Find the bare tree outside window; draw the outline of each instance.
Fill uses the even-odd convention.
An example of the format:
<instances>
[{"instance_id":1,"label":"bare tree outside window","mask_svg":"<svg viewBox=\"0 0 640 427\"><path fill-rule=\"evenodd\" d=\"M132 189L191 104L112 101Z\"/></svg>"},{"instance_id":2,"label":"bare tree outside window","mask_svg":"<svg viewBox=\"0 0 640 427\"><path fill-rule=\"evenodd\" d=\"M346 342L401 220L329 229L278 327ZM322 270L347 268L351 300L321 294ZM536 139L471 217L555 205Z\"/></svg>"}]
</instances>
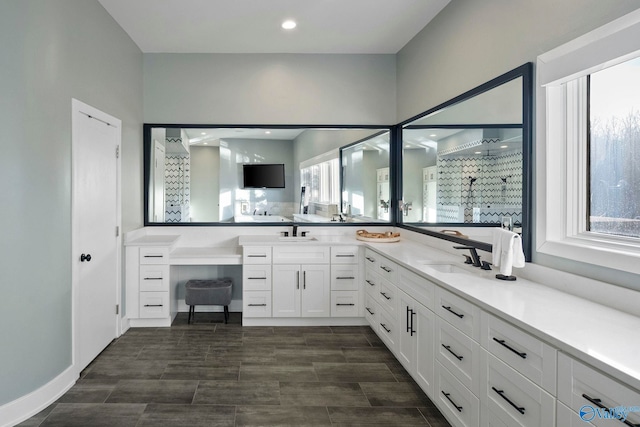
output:
<instances>
[{"instance_id":1,"label":"bare tree outside window","mask_svg":"<svg viewBox=\"0 0 640 427\"><path fill-rule=\"evenodd\" d=\"M588 223L589 231L606 234L640 238L640 57L589 75L589 105L590 137L589 145L590 161L589 172L590 198Z\"/></svg>"}]
</instances>

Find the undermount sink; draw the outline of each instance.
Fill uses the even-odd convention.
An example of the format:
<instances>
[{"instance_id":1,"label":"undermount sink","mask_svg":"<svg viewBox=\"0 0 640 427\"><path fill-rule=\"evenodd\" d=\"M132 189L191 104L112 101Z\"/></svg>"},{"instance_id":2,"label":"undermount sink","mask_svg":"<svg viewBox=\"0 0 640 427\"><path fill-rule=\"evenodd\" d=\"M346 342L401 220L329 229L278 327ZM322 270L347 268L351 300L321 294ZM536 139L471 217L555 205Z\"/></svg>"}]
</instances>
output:
<instances>
[{"instance_id":1,"label":"undermount sink","mask_svg":"<svg viewBox=\"0 0 640 427\"><path fill-rule=\"evenodd\" d=\"M456 265L450 264L424 264L424 267L430 269L434 270L440 273L453 274L470 274L470 272L463 268Z\"/></svg>"},{"instance_id":2,"label":"undermount sink","mask_svg":"<svg viewBox=\"0 0 640 427\"><path fill-rule=\"evenodd\" d=\"M311 236L281 236L283 237L279 237L279 241L288 242L305 242L314 241L318 240L315 237Z\"/></svg>"}]
</instances>

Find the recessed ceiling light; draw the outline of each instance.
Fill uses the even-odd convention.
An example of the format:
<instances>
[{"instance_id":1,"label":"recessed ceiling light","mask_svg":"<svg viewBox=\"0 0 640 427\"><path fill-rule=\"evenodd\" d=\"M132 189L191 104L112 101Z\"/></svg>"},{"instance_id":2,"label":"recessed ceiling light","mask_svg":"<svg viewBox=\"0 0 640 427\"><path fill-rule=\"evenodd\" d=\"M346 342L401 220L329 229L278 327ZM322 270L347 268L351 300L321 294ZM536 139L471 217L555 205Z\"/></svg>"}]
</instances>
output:
<instances>
[{"instance_id":1,"label":"recessed ceiling light","mask_svg":"<svg viewBox=\"0 0 640 427\"><path fill-rule=\"evenodd\" d=\"M295 21L291 20L286 20L281 25L283 29L288 30L294 29L297 25Z\"/></svg>"}]
</instances>

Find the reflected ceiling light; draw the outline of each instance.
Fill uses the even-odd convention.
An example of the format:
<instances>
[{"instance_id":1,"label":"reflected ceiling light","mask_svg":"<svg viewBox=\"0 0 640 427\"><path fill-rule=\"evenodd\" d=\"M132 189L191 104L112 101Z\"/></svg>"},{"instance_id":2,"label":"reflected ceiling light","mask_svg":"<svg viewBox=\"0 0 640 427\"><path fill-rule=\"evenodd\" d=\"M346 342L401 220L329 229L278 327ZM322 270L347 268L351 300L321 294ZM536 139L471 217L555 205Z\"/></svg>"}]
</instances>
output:
<instances>
[{"instance_id":1,"label":"reflected ceiling light","mask_svg":"<svg viewBox=\"0 0 640 427\"><path fill-rule=\"evenodd\" d=\"M297 25L295 21L291 20L285 20L281 25L282 28L286 30L290 30L294 29Z\"/></svg>"},{"instance_id":2,"label":"reflected ceiling light","mask_svg":"<svg viewBox=\"0 0 640 427\"><path fill-rule=\"evenodd\" d=\"M206 132L201 132L201 135L204 135L202 136L206 135Z\"/></svg>"},{"instance_id":3,"label":"reflected ceiling light","mask_svg":"<svg viewBox=\"0 0 640 427\"><path fill-rule=\"evenodd\" d=\"M476 151L475 154L482 154L482 152L480 151Z\"/></svg>"},{"instance_id":4,"label":"reflected ceiling light","mask_svg":"<svg viewBox=\"0 0 640 427\"><path fill-rule=\"evenodd\" d=\"M206 142L204 142L203 145L208 145L208 143Z\"/></svg>"},{"instance_id":5,"label":"reflected ceiling light","mask_svg":"<svg viewBox=\"0 0 640 427\"><path fill-rule=\"evenodd\" d=\"M499 147L502 148L505 149L503 148L508 148L508 145L503 145Z\"/></svg>"},{"instance_id":6,"label":"reflected ceiling light","mask_svg":"<svg viewBox=\"0 0 640 427\"><path fill-rule=\"evenodd\" d=\"M431 134L430 137L435 137L438 135L434 134Z\"/></svg>"},{"instance_id":7,"label":"reflected ceiling light","mask_svg":"<svg viewBox=\"0 0 640 427\"><path fill-rule=\"evenodd\" d=\"M265 131L265 134L271 134L271 131Z\"/></svg>"}]
</instances>

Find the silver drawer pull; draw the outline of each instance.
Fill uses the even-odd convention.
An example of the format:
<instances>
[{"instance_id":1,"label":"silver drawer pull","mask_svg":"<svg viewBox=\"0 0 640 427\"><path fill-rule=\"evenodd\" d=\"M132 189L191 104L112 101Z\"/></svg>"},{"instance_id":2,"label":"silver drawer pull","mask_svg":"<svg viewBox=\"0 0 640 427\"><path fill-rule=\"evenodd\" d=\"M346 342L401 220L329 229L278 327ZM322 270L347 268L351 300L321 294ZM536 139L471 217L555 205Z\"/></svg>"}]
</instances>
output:
<instances>
[{"instance_id":1,"label":"silver drawer pull","mask_svg":"<svg viewBox=\"0 0 640 427\"><path fill-rule=\"evenodd\" d=\"M336 277L337 280L353 280L356 278L354 277L350 277L346 276L344 277Z\"/></svg>"},{"instance_id":2,"label":"silver drawer pull","mask_svg":"<svg viewBox=\"0 0 640 427\"><path fill-rule=\"evenodd\" d=\"M374 286L375 286L375 283L367 279L365 280L369 285Z\"/></svg>"},{"instance_id":3,"label":"silver drawer pull","mask_svg":"<svg viewBox=\"0 0 640 427\"><path fill-rule=\"evenodd\" d=\"M393 270L385 266L381 266L379 267L385 271L385 272L389 273L393 271Z\"/></svg>"},{"instance_id":4,"label":"silver drawer pull","mask_svg":"<svg viewBox=\"0 0 640 427\"><path fill-rule=\"evenodd\" d=\"M249 277L246 279L251 280L265 280L268 278L264 277Z\"/></svg>"},{"instance_id":5,"label":"silver drawer pull","mask_svg":"<svg viewBox=\"0 0 640 427\"><path fill-rule=\"evenodd\" d=\"M463 408L463 407L457 405L450 397L450 393L447 393L443 391L441 391L442 393L445 397L455 408L458 412L462 412Z\"/></svg>"},{"instance_id":6,"label":"silver drawer pull","mask_svg":"<svg viewBox=\"0 0 640 427\"><path fill-rule=\"evenodd\" d=\"M582 397L589 401L591 403L595 405L599 408L608 411L610 411L610 407L608 407L602 404L602 400L598 398L593 398L589 396L586 394L582 394ZM613 419L616 419L626 425L630 427L639 427L640 425L640 424L635 424L626 419L624 420L612 416Z\"/></svg>"},{"instance_id":7,"label":"silver drawer pull","mask_svg":"<svg viewBox=\"0 0 640 427\"><path fill-rule=\"evenodd\" d=\"M366 310L372 315L374 315L374 312L371 311L369 307L366 307Z\"/></svg>"},{"instance_id":8,"label":"silver drawer pull","mask_svg":"<svg viewBox=\"0 0 640 427\"><path fill-rule=\"evenodd\" d=\"M355 306L355 304L353 303L336 303L336 306Z\"/></svg>"},{"instance_id":9,"label":"silver drawer pull","mask_svg":"<svg viewBox=\"0 0 640 427\"><path fill-rule=\"evenodd\" d=\"M443 308L451 313L455 315L461 319L465 316L456 312L451 309L451 306L446 306L442 305L442 309Z\"/></svg>"},{"instance_id":10,"label":"silver drawer pull","mask_svg":"<svg viewBox=\"0 0 640 427\"><path fill-rule=\"evenodd\" d=\"M163 307L163 304L145 304L144 307Z\"/></svg>"},{"instance_id":11,"label":"silver drawer pull","mask_svg":"<svg viewBox=\"0 0 640 427\"><path fill-rule=\"evenodd\" d=\"M526 353L522 352L520 352L516 350L507 344L506 344L505 340L501 340L494 337L493 336L493 340L511 351L519 356L524 359L526 359L527 355Z\"/></svg>"},{"instance_id":12,"label":"silver drawer pull","mask_svg":"<svg viewBox=\"0 0 640 427\"><path fill-rule=\"evenodd\" d=\"M161 277L157 278L153 277L146 277L142 280L163 280L163 278Z\"/></svg>"},{"instance_id":13,"label":"silver drawer pull","mask_svg":"<svg viewBox=\"0 0 640 427\"><path fill-rule=\"evenodd\" d=\"M353 254L336 254L336 257L355 257L355 255Z\"/></svg>"},{"instance_id":14,"label":"silver drawer pull","mask_svg":"<svg viewBox=\"0 0 640 427\"><path fill-rule=\"evenodd\" d=\"M256 257L265 258L268 256L265 254L250 254L246 256L249 257Z\"/></svg>"},{"instance_id":15,"label":"silver drawer pull","mask_svg":"<svg viewBox=\"0 0 640 427\"><path fill-rule=\"evenodd\" d=\"M525 413L525 409L524 407L520 407L517 405L512 401L505 395L503 390L499 390L492 386L492 390L496 392L498 394L514 408L523 415Z\"/></svg>"},{"instance_id":16,"label":"silver drawer pull","mask_svg":"<svg viewBox=\"0 0 640 427\"><path fill-rule=\"evenodd\" d=\"M390 297L383 292L380 292L381 295L388 300L392 299L390 298L392 297Z\"/></svg>"},{"instance_id":17,"label":"silver drawer pull","mask_svg":"<svg viewBox=\"0 0 640 427\"><path fill-rule=\"evenodd\" d=\"M380 323L382 324L380 324L383 329L388 333L389 333L392 331L385 326L387 325Z\"/></svg>"},{"instance_id":18,"label":"silver drawer pull","mask_svg":"<svg viewBox=\"0 0 640 427\"><path fill-rule=\"evenodd\" d=\"M265 304L248 304L249 307L267 306L266 302Z\"/></svg>"},{"instance_id":19,"label":"silver drawer pull","mask_svg":"<svg viewBox=\"0 0 640 427\"><path fill-rule=\"evenodd\" d=\"M456 353L451 350L450 346L443 344L441 344L443 348L444 348L449 352L456 358L461 361L463 358L463 356L460 356L456 354Z\"/></svg>"}]
</instances>

